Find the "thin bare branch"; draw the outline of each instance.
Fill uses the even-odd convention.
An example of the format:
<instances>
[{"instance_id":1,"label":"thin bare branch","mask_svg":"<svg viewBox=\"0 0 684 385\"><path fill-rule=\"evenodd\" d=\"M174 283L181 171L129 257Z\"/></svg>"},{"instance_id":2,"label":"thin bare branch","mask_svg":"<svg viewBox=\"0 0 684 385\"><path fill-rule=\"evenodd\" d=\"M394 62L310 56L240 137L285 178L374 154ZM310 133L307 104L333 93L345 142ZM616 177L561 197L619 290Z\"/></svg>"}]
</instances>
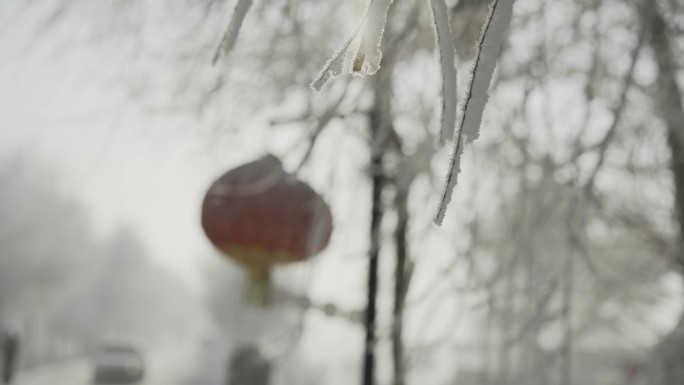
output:
<instances>
[{"instance_id":1,"label":"thin bare branch","mask_svg":"<svg viewBox=\"0 0 684 385\"><path fill-rule=\"evenodd\" d=\"M642 23L636 44L631 54L630 65L624 77L624 81L619 101L613 111L613 120L603 139L596 145L599 152L599 158L595 167L586 184L586 191L591 192L597 175L605 161L605 155L618 127L621 122L627 101L628 93L633 83L633 76L640 53L645 41L649 27L653 5L649 0L646 5L647 9L646 14Z\"/></svg>"},{"instance_id":2,"label":"thin bare branch","mask_svg":"<svg viewBox=\"0 0 684 385\"><path fill-rule=\"evenodd\" d=\"M229 53L233 48L238 37L241 26L248 11L252 4L252 0L237 0L234 11L228 26L217 49L211 64L216 64L220 57Z\"/></svg>"}]
</instances>

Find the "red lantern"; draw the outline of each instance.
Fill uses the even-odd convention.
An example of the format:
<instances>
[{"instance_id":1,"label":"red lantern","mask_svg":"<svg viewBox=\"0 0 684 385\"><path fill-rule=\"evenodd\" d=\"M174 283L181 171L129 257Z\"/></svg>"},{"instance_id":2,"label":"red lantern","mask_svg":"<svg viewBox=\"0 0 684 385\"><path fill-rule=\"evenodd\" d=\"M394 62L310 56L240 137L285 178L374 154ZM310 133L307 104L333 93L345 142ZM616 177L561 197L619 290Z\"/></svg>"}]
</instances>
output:
<instances>
[{"instance_id":1,"label":"red lantern","mask_svg":"<svg viewBox=\"0 0 684 385\"><path fill-rule=\"evenodd\" d=\"M227 172L211 185L204 199L202 210L202 226L209 240L225 255L237 261L247 270L253 284L249 294L253 302L265 303L268 299L268 284L269 270L273 265L301 261L313 256L323 250L328 244L332 229L332 217L329 207L315 191L284 170L279 159L270 154L260 159L240 166Z\"/></svg>"}]
</instances>

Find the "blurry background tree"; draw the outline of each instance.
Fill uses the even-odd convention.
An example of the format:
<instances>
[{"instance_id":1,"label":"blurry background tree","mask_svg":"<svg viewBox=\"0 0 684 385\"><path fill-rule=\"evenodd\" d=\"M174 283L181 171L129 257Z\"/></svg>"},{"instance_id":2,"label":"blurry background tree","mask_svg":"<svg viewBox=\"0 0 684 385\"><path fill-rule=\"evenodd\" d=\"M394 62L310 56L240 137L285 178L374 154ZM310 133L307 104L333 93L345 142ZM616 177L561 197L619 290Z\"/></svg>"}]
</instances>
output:
<instances>
[{"instance_id":1,"label":"blurry background tree","mask_svg":"<svg viewBox=\"0 0 684 385\"><path fill-rule=\"evenodd\" d=\"M0 167L0 177L2 188L0 195L0 233L2 249L0 256L0 317L2 328L16 328L10 332L17 333L16 327L23 321L50 304L69 280L73 278L71 274L75 266L83 261L94 248L94 244L82 236L87 230L88 216L72 197L67 196L65 192L54 189L56 178L54 174L28 165L26 161L17 158L3 163Z\"/></svg>"},{"instance_id":2,"label":"blurry background tree","mask_svg":"<svg viewBox=\"0 0 684 385\"><path fill-rule=\"evenodd\" d=\"M0 165L2 188L0 195L1 228L0 257L0 326L3 334L17 337L20 370L32 369L58 360L67 360L88 354L100 344L115 341L133 344L142 348L158 349L166 344L176 348L184 342L192 350L194 341L206 335L211 325L205 314L203 301L192 293L174 276L149 258L137 235L124 227L110 242L102 241L93 230L85 207L67 193L65 180L49 167L37 165L35 161L16 156Z\"/></svg>"},{"instance_id":3,"label":"blurry background tree","mask_svg":"<svg viewBox=\"0 0 684 385\"><path fill-rule=\"evenodd\" d=\"M683 369L684 335L682 317L682 241L684 194L684 172L678 161L684 120L680 95L683 5L679 1L565 0L519 0L500 56L480 139L465 152L460 180L443 229L431 224L448 161L447 150L438 148L438 97L441 86L428 3L420 0L393 3L385 36L382 67L376 75L363 79L344 74L317 93L307 87L329 55L356 24L364 3L314 0L256 2L248 12L233 50L213 67L210 63L235 1L200 0L174 3L151 1L80 2L8 2L0 34L24 25L25 42L45 42L53 57L77 58L85 52L98 58L81 75L127 93L122 104L133 104L151 119L171 119L200 132L215 152L249 147L253 153L271 151L282 158L286 167L314 185L332 205L337 229L329 252L310 264L281 281L307 309L324 302L330 315L358 314L365 306L360 289L365 283L365 255L370 247L380 261L376 352L381 379L393 378L394 384L453 380L468 384L677 383ZM254 342L264 351L277 339L291 361L334 344L312 343L326 333L350 337L361 343L360 328L356 317L321 318L321 312L297 313L293 308L279 309L270 317L235 315L238 305L225 296L236 289L234 272L210 267L207 271L209 301L226 337ZM461 85L465 83L488 1L462 0L448 2ZM361 363L346 355L317 382L348 382ZM291 338L262 338L273 323L293 326L296 345Z\"/></svg>"}]
</instances>

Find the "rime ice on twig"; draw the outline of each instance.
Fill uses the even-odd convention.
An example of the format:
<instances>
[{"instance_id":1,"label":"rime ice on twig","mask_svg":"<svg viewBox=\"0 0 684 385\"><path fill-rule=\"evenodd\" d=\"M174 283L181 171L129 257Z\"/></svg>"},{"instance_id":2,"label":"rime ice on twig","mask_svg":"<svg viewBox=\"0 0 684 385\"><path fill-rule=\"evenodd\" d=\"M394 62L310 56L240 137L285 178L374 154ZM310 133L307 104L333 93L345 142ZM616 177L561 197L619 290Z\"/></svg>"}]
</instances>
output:
<instances>
[{"instance_id":1,"label":"rime ice on twig","mask_svg":"<svg viewBox=\"0 0 684 385\"><path fill-rule=\"evenodd\" d=\"M330 80L338 76L342 73L345 58L345 54L348 50L353 40L359 32L361 28L357 28L357 30L350 36L345 39L340 47L338 47L330 59L326 63L317 76L309 85L313 90L320 91L323 86Z\"/></svg>"},{"instance_id":2,"label":"rime ice on twig","mask_svg":"<svg viewBox=\"0 0 684 385\"><path fill-rule=\"evenodd\" d=\"M441 68L442 80L440 122L440 142L443 143L448 140L452 140L456 122L457 98L457 80L455 62L455 53L452 32L449 17L449 12L445 0L431 0L432 17L437 49Z\"/></svg>"},{"instance_id":3,"label":"rime ice on twig","mask_svg":"<svg viewBox=\"0 0 684 385\"><path fill-rule=\"evenodd\" d=\"M381 48L381 43L387 19L388 12L393 0L375 0L370 6L362 30L362 38L354 55L354 64L352 68L352 73L363 76L375 74L380 67L380 63L382 55Z\"/></svg>"},{"instance_id":4,"label":"rime ice on twig","mask_svg":"<svg viewBox=\"0 0 684 385\"><path fill-rule=\"evenodd\" d=\"M481 33L472 69L472 76L462 108L462 112L459 127L459 132L465 135L467 144L477 139L484 109L487 102L490 83L496 64L496 59L504 37L504 33L510 23L513 5L516 0L494 0L490 5L490 11Z\"/></svg>"},{"instance_id":5,"label":"rime ice on twig","mask_svg":"<svg viewBox=\"0 0 684 385\"><path fill-rule=\"evenodd\" d=\"M330 80L338 76L342 73L346 55L352 43L362 30L370 8L375 0L367 0L367 2L362 17L353 33L344 39L343 43L336 49L332 56L323 67L317 77L308 85L314 90L319 91ZM354 66L358 65L354 62Z\"/></svg>"},{"instance_id":6,"label":"rime ice on twig","mask_svg":"<svg viewBox=\"0 0 684 385\"><path fill-rule=\"evenodd\" d=\"M434 223L441 226L443 222L446 212L446 208L451 200L453 189L456 185L458 176L461 170L461 159L464 149L464 145L460 133L456 140L455 146L451 156L450 164L444 193L441 200L437 213L434 220Z\"/></svg>"},{"instance_id":7,"label":"rime ice on twig","mask_svg":"<svg viewBox=\"0 0 684 385\"><path fill-rule=\"evenodd\" d=\"M252 4L252 0L237 0L232 17L215 53L212 64L216 63L222 54L226 54L231 51L234 46L238 36L240 28L247 13Z\"/></svg>"},{"instance_id":8,"label":"rime ice on twig","mask_svg":"<svg viewBox=\"0 0 684 385\"><path fill-rule=\"evenodd\" d=\"M447 206L450 201L460 168L460 160L464 145L477 139L484 109L488 98L488 90L496 63L496 58L503 40L505 31L510 23L513 5L516 0L494 0L490 5L490 11L481 33L473 66L471 79L462 108L457 138L455 143L443 193L437 214L434 220L437 225L441 225L444 218Z\"/></svg>"},{"instance_id":9,"label":"rime ice on twig","mask_svg":"<svg viewBox=\"0 0 684 385\"><path fill-rule=\"evenodd\" d=\"M347 56L354 41L360 34L364 35L353 53L351 72L362 75L366 74L373 75L379 68L381 56L380 45L389 8L394 0L367 0L362 17L355 31L343 41L323 67L318 75L310 84L311 88L318 91L330 80L338 76L342 73Z\"/></svg>"}]
</instances>

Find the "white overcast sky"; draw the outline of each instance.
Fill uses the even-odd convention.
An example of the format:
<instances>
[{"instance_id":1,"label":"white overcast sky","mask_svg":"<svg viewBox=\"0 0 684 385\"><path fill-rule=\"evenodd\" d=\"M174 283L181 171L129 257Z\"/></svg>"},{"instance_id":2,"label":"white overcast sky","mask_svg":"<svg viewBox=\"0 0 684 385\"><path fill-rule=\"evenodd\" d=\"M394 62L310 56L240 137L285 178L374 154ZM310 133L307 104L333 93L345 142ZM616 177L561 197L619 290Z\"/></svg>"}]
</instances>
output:
<instances>
[{"instance_id":1,"label":"white overcast sky","mask_svg":"<svg viewBox=\"0 0 684 385\"><path fill-rule=\"evenodd\" d=\"M106 80L95 71L102 58L90 57L86 54L62 55L50 51L49 46L25 47L26 39L16 39L13 32L0 29L0 153L1 157L19 155L34 159L36 163L48 165L63 173L63 188L87 204L99 229L105 234L123 222L133 225L151 248L152 253L191 282L195 279L193 258L211 251L199 228L199 207L204 189L223 167L235 162L241 155L234 152L224 156L203 137L176 121L153 118L141 112L135 103L127 103L123 96L123 85L118 89L104 87Z\"/></svg>"},{"instance_id":2,"label":"white overcast sky","mask_svg":"<svg viewBox=\"0 0 684 385\"><path fill-rule=\"evenodd\" d=\"M240 127L245 134L233 140L216 141L195 117L150 112L128 96L132 85L126 83L121 63L126 63L126 52L120 55L116 44L103 45L70 43L71 33L46 32L32 39L40 9L16 19L10 17L19 1L0 4L0 159L20 155L35 164L53 167L60 173L61 188L88 206L99 234L105 237L122 224L133 226L150 249L152 255L179 274L195 288L200 287L198 269L200 260L216 254L204 236L200 226L200 206L206 189L213 180L229 169L269 151L279 154L285 153L301 138L296 131L281 130L277 139L263 137L265 121L254 120L256 126ZM347 154L342 167L331 163L339 160L331 155L329 163L307 169L304 177L327 198L331 190L327 184L332 178L331 169L335 168L334 178L349 180L351 174L356 181L351 188L335 190L337 208L342 214L335 219L363 224L367 211L359 201L359 181L366 177L357 170L365 166L366 155L362 148L359 156ZM347 257L343 266L331 261L334 276L344 268L363 269L366 252L365 242L349 241L348 236L364 239L365 227L354 226L342 234L337 231L336 254L354 257L351 263ZM328 135L340 134L341 140L332 142L338 154L343 147L359 152L358 143L349 140L333 123ZM348 294L347 286L332 287L322 273L320 294ZM363 288L364 280L354 273L351 285ZM221 71L207 60L205 71ZM298 156L285 161L286 168L291 169ZM320 151L325 154L325 144L319 144Z\"/></svg>"}]
</instances>

